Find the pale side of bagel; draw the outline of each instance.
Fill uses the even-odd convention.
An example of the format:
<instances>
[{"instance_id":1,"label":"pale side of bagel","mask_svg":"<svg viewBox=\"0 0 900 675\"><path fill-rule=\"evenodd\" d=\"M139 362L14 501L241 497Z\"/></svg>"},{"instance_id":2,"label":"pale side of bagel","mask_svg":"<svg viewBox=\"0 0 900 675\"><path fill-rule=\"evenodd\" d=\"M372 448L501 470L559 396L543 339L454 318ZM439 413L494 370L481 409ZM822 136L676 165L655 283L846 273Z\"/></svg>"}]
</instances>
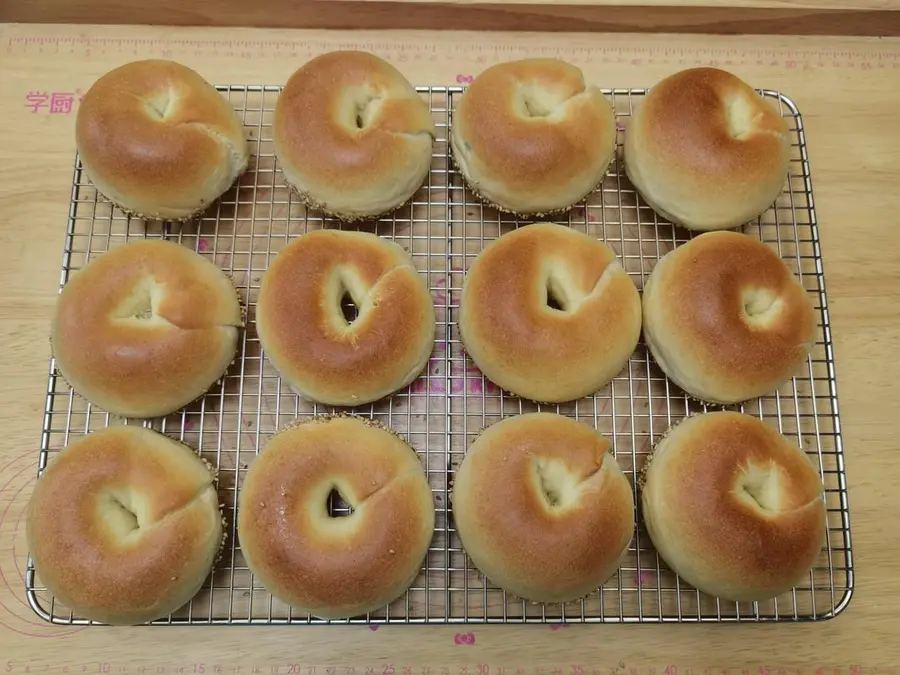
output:
<instances>
[{"instance_id":1,"label":"pale side of bagel","mask_svg":"<svg viewBox=\"0 0 900 675\"><path fill-rule=\"evenodd\" d=\"M101 194L125 212L146 219L185 221L201 213L231 187L248 166L250 153L240 118L227 100L194 70L176 62L152 59L128 63L113 69L98 79L85 94L79 106L76 121L76 144L85 172Z\"/></svg>"},{"instance_id":2,"label":"pale side of bagel","mask_svg":"<svg viewBox=\"0 0 900 675\"><path fill-rule=\"evenodd\" d=\"M591 193L602 181L615 155L617 130L614 111L610 102L597 87L586 83L582 71L574 65L555 59L533 58L501 63L490 67L477 76L456 104L450 134L453 161L471 189L479 198L500 210L521 215L544 216L565 211Z\"/></svg>"},{"instance_id":3,"label":"pale side of bagel","mask_svg":"<svg viewBox=\"0 0 900 675\"><path fill-rule=\"evenodd\" d=\"M729 601L762 601L781 594L806 580L825 542L826 520L822 481L810 460L782 435L758 418L729 410L692 416L673 426L656 446L639 479L643 520L656 550L670 568L700 591Z\"/></svg>"},{"instance_id":4,"label":"pale side of bagel","mask_svg":"<svg viewBox=\"0 0 900 675\"><path fill-rule=\"evenodd\" d=\"M787 123L780 113L746 83L731 73L714 68L702 67L680 71L658 82L637 106L626 128L624 139L624 162L627 176L645 201L658 213L671 222L693 230L704 231L735 228L757 217L773 204L783 190L788 176L791 145Z\"/></svg>"},{"instance_id":5,"label":"pale side of bagel","mask_svg":"<svg viewBox=\"0 0 900 675\"><path fill-rule=\"evenodd\" d=\"M256 315L257 330L265 353L285 382L298 394L313 401L339 406L354 406L376 401L407 386L422 372L432 351L436 326L433 302L425 278L418 272L410 255L394 242L366 232L321 229L297 237L277 255L261 279ZM341 300L347 294L358 309L358 316L349 324L342 311Z\"/></svg>"},{"instance_id":6,"label":"pale side of bagel","mask_svg":"<svg viewBox=\"0 0 900 675\"><path fill-rule=\"evenodd\" d=\"M239 330L243 325L242 308L236 291L229 277L212 262L184 246L169 241L148 239L128 242L103 253L71 277L59 295L51 325L51 344L58 371L78 394L109 413L125 417L148 418L170 414L200 397L223 376L236 355Z\"/></svg>"},{"instance_id":7,"label":"pale side of bagel","mask_svg":"<svg viewBox=\"0 0 900 675\"><path fill-rule=\"evenodd\" d=\"M354 617L381 609L402 595L418 576L433 535L435 515L432 493L422 465L414 450L394 432L377 422L353 416L320 416L294 425L274 435L250 467L241 489L238 516L238 534L242 553L257 581L279 600L304 613L327 619ZM327 504L331 491L336 490L353 511L346 517L329 516Z\"/></svg>"},{"instance_id":8,"label":"pale side of bagel","mask_svg":"<svg viewBox=\"0 0 900 675\"><path fill-rule=\"evenodd\" d=\"M579 599L594 591L614 574L632 539L635 526L635 511L632 487L611 454L609 441L587 425L559 415L548 413L530 413L504 419L487 427L469 448L453 480L452 507L454 521L462 543L473 563L492 583L524 599L536 602L563 602Z\"/></svg>"},{"instance_id":9,"label":"pale side of bagel","mask_svg":"<svg viewBox=\"0 0 900 675\"><path fill-rule=\"evenodd\" d=\"M810 295L776 253L761 241L737 232L722 231L701 234L665 255L657 264L643 288L643 330L645 341L656 363L671 380L693 398L709 403L734 404L773 392L797 373L806 361L815 342L817 323L815 309Z\"/></svg>"},{"instance_id":10,"label":"pale side of bagel","mask_svg":"<svg viewBox=\"0 0 900 675\"><path fill-rule=\"evenodd\" d=\"M285 178L306 205L347 221L373 218L389 213L411 199L426 179L432 163L432 151L436 130L428 105L404 76L393 66L373 54L357 51L333 51L314 58L298 69L288 80L276 103L273 124L274 150Z\"/></svg>"},{"instance_id":11,"label":"pale side of bagel","mask_svg":"<svg viewBox=\"0 0 900 675\"><path fill-rule=\"evenodd\" d=\"M223 523L212 470L190 447L150 429L131 425L108 427L73 441L56 456L42 473L29 500L26 513L26 538L40 584L44 584L58 603L74 612L75 616L106 624L135 625L161 619L181 608L194 597L208 577L224 541Z\"/></svg>"},{"instance_id":12,"label":"pale side of bagel","mask_svg":"<svg viewBox=\"0 0 900 675\"><path fill-rule=\"evenodd\" d=\"M637 287L616 259L615 251L602 242L568 227L551 223L534 223L509 232L488 244L472 263L465 277L460 303L459 331L466 351L485 376L501 388L521 397L541 402L561 402L580 398L602 389L625 367L641 335L641 303ZM555 299L561 310L549 305Z\"/></svg>"}]
</instances>

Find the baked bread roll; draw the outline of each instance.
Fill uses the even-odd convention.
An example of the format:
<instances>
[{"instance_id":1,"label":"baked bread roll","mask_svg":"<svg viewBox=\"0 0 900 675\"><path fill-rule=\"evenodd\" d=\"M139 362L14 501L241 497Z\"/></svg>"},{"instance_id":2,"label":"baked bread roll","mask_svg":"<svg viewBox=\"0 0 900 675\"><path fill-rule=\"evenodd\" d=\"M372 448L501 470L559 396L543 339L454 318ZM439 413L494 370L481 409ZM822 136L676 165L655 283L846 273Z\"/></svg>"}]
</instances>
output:
<instances>
[{"instance_id":1,"label":"baked bread roll","mask_svg":"<svg viewBox=\"0 0 900 675\"><path fill-rule=\"evenodd\" d=\"M617 261L614 251L602 242L570 228L552 223L536 223L511 231L487 245L471 265L465 277L461 296L459 330L466 351L483 374L498 386L518 396L541 402L559 402L577 399L601 389L624 368L640 337L641 305L637 288Z\"/></svg>"},{"instance_id":2,"label":"baked bread roll","mask_svg":"<svg viewBox=\"0 0 900 675\"><path fill-rule=\"evenodd\" d=\"M373 54L355 51L334 51L317 57L306 63L291 76L277 100L273 122L274 151L286 180L306 205L346 221L373 218L391 212L412 198L427 177L432 161L432 148L436 131L428 104L398 70Z\"/></svg>"},{"instance_id":3,"label":"baked bread roll","mask_svg":"<svg viewBox=\"0 0 900 675\"><path fill-rule=\"evenodd\" d=\"M333 230L314 230L295 239L277 255L261 279L256 316L257 331L264 351L283 379L299 396L334 406L354 406L376 401L409 385L424 368L432 351L435 332L435 315L432 299L424 278L417 271L410 255L398 244L369 233ZM348 317L342 310L342 302L350 301L359 315Z\"/></svg>"},{"instance_id":4,"label":"baked bread roll","mask_svg":"<svg viewBox=\"0 0 900 675\"><path fill-rule=\"evenodd\" d=\"M791 145L787 123L777 110L747 84L733 74L713 68L704 67L684 70L659 81L637 106L624 135L624 162L627 176L645 201L659 214L671 222L692 230L706 231L734 228L757 217L774 203L784 188L788 175Z\"/></svg>"},{"instance_id":5,"label":"baked bread roll","mask_svg":"<svg viewBox=\"0 0 900 675\"><path fill-rule=\"evenodd\" d=\"M197 399L223 376L236 355L239 329L243 324L241 304L231 280L213 263L184 246L164 240L139 240L117 246L97 257L69 280L58 297L51 327L51 343L56 367L75 392L109 413L125 417L148 418L170 414Z\"/></svg>"},{"instance_id":6,"label":"baked bread roll","mask_svg":"<svg viewBox=\"0 0 900 675\"><path fill-rule=\"evenodd\" d=\"M603 179L615 155L617 129L612 105L597 87L586 84L581 69L557 59L524 59L491 66L476 77L458 101L453 115L450 133L453 162L474 194L499 210L525 216L542 216L565 211L591 193Z\"/></svg>"},{"instance_id":7,"label":"baked bread roll","mask_svg":"<svg viewBox=\"0 0 900 675\"><path fill-rule=\"evenodd\" d=\"M487 427L469 448L452 484L452 515L463 546L476 567L493 583L523 599L535 602L564 602L580 598L595 590L615 572L630 543L635 528L633 490L610 452L610 443L592 428L563 416L547 413L531 413L508 418Z\"/></svg>"},{"instance_id":8,"label":"baked bread roll","mask_svg":"<svg viewBox=\"0 0 900 675\"><path fill-rule=\"evenodd\" d=\"M643 299L644 339L654 359L666 375L690 396L701 401L718 404L734 404L775 391L795 374L807 360L815 341L817 326L815 310L809 294L776 253L763 242L737 232L712 232L702 234L665 255L657 264L644 286Z\"/></svg>"},{"instance_id":9,"label":"baked bread roll","mask_svg":"<svg viewBox=\"0 0 900 675\"><path fill-rule=\"evenodd\" d=\"M249 148L244 136L242 122L228 101L195 71L181 64L164 60L144 60L125 64L108 72L96 81L85 94L79 106L76 119L76 144L84 170L100 194L127 213L145 219L185 221L204 211L237 181L249 164Z\"/></svg>"},{"instance_id":10,"label":"baked bread roll","mask_svg":"<svg viewBox=\"0 0 900 675\"><path fill-rule=\"evenodd\" d=\"M730 601L760 601L779 595L805 580L825 541L826 519L822 481L807 456L761 420L742 413L723 411L692 416L675 425L657 444L640 477L643 522L658 553L677 575L703 592Z\"/></svg>"},{"instance_id":11,"label":"baked bread roll","mask_svg":"<svg viewBox=\"0 0 900 675\"><path fill-rule=\"evenodd\" d=\"M431 490L423 468L414 450L392 431L377 422L351 416L322 416L290 427L273 436L250 467L242 486L238 514L238 534L242 552L255 578L277 599L304 613L325 619L348 618L379 610L403 594L418 576L433 535L435 514ZM333 490L351 507L351 514L341 517L329 515L328 499Z\"/></svg>"},{"instance_id":12,"label":"baked bread roll","mask_svg":"<svg viewBox=\"0 0 900 675\"><path fill-rule=\"evenodd\" d=\"M188 446L152 430L137 426L108 427L73 441L42 471L26 509L26 537L37 575L58 603L73 611L75 616L106 624L136 625L166 617L189 602L205 583L224 541L223 523L212 471Z\"/></svg>"}]
</instances>

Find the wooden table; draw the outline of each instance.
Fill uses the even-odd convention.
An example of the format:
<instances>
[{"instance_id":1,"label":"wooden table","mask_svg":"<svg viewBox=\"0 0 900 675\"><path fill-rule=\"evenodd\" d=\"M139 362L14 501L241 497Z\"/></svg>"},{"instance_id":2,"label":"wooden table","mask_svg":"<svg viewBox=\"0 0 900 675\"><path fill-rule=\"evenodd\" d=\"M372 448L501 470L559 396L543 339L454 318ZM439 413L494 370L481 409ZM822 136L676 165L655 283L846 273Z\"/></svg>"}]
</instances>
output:
<instances>
[{"instance_id":1,"label":"wooden table","mask_svg":"<svg viewBox=\"0 0 900 675\"><path fill-rule=\"evenodd\" d=\"M123 675L402 675L479 675L521 672L526 675L638 674L699 672L841 674L888 672L900 664L900 577L897 573L900 458L898 451L900 370L900 230L894 222L900 209L900 40L565 35L380 32L341 34L263 30L5 26L0 29L0 59L3 162L0 166L0 330L7 353L0 380L0 402L5 423L0 444L0 662L0 673L60 672ZM678 626L576 626L560 632L545 626L472 628L475 644L457 644L455 627L176 628L76 629L43 625L26 607L21 574L24 552L21 514L34 480L48 359L48 323L58 286L73 154L73 115L64 102L113 65L153 54L181 60L217 83L282 83L308 54L361 44L393 59L417 85L461 82L493 61L529 54L572 55L593 79L607 86L645 86L679 67L715 62L728 67L758 86L781 89L796 101L806 120L832 315L848 471L857 578L855 598L840 618L814 625Z\"/></svg>"},{"instance_id":2,"label":"wooden table","mask_svg":"<svg viewBox=\"0 0 900 675\"><path fill-rule=\"evenodd\" d=\"M900 2L896 0L431 0L268 0L264 4L239 0L157 0L152 3L137 3L126 0L32 0L0 4L0 21L45 23L158 24L193 26L328 29L405 29L502 30L693 33L789 35L900 36Z\"/></svg>"}]
</instances>

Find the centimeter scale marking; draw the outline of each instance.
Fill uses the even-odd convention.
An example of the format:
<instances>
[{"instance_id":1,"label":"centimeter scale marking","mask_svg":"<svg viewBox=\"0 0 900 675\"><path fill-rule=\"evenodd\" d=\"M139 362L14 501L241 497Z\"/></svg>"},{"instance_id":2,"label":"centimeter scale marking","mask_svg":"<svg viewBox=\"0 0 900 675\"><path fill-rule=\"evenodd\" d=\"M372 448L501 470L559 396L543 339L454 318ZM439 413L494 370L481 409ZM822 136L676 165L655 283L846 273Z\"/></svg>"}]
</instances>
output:
<instances>
[{"instance_id":1,"label":"centimeter scale marking","mask_svg":"<svg viewBox=\"0 0 900 675\"><path fill-rule=\"evenodd\" d=\"M636 65L672 63L682 65L704 64L725 66L758 65L790 69L831 68L869 70L900 70L900 51L846 49L726 47L648 46L572 44L568 45L464 44L440 41L425 43L386 40L272 39L267 40L91 37L79 36L9 36L4 50L7 55L40 55L65 58L73 56L119 55L131 58L140 57L178 58L188 56L215 56L246 59L271 57L305 58L334 49L359 49L373 52L398 63L421 61L458 62L462 65L485 64L530 55L556 56L577 63L632 63Z\"/></svg>"}]
</instances>

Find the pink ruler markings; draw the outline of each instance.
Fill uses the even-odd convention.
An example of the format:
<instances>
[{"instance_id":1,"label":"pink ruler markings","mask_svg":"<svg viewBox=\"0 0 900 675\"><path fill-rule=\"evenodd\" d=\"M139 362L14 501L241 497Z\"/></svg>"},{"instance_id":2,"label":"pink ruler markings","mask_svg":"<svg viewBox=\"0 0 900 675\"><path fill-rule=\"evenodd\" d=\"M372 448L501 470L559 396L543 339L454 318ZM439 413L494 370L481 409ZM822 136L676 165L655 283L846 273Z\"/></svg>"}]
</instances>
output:
<instances>
[{"instance_id":1,"label":"pink ruler markings","mask_svg":"<svg viewBox=\"0 0 900 675\"><path fill-rule=\"evenodd\" d=\"M250 59L260 57L284 56L292 58L303 58L332 49L360 49L373 52L398 63L413 61L441 61L487 63L538 53L545 56L557 56L578 63L601 63L666 64L759 65L789 69L812 68L839 68L868 70L900 69L900 51L877 50L809 49L738 47L690 47L673 45L633 46L617 44L601 46L564 45L546 46L500 44L445 44L363 40L351 41L270 39L266 40L90 37L78 36L10 36L5 47L7 54L81 55L118 54L126 56L173 58L181 56L218 56Z\"/></svg>"},{"instance_id":2,"label":"pink ruler markings","mask_svg":"<svg viewBox=\"0 0 900 675\"><path fill-rule=\"evenodd\" d=\"M562 58L579 65L601 64L658 65L672 64L681 67L707 65L727 68L754 65L788 70L833 69L850 69L860 71L900 70L900 51L756 48L752 47L690 47L673 45L633 46L616 44L603 46L567 45L524 46L500 43L470 45L361 40L354 41L269 39L265 40L89 37L83 36L9 36L4 50L7 56L36 55L89 58L100 55L116 55L125 58L184 58L209 56L247 60L263 57L307 59L325 51L337 49L359 49L372 52L398 64L422 62L452 64L460 69L450 84L469 84L481 66L503 60L539 55ZM23 104L28 112L67 116L73 112L83 92L81 88L54 91L36 87L25 92Z\"/></svg>"}]
</instances>

